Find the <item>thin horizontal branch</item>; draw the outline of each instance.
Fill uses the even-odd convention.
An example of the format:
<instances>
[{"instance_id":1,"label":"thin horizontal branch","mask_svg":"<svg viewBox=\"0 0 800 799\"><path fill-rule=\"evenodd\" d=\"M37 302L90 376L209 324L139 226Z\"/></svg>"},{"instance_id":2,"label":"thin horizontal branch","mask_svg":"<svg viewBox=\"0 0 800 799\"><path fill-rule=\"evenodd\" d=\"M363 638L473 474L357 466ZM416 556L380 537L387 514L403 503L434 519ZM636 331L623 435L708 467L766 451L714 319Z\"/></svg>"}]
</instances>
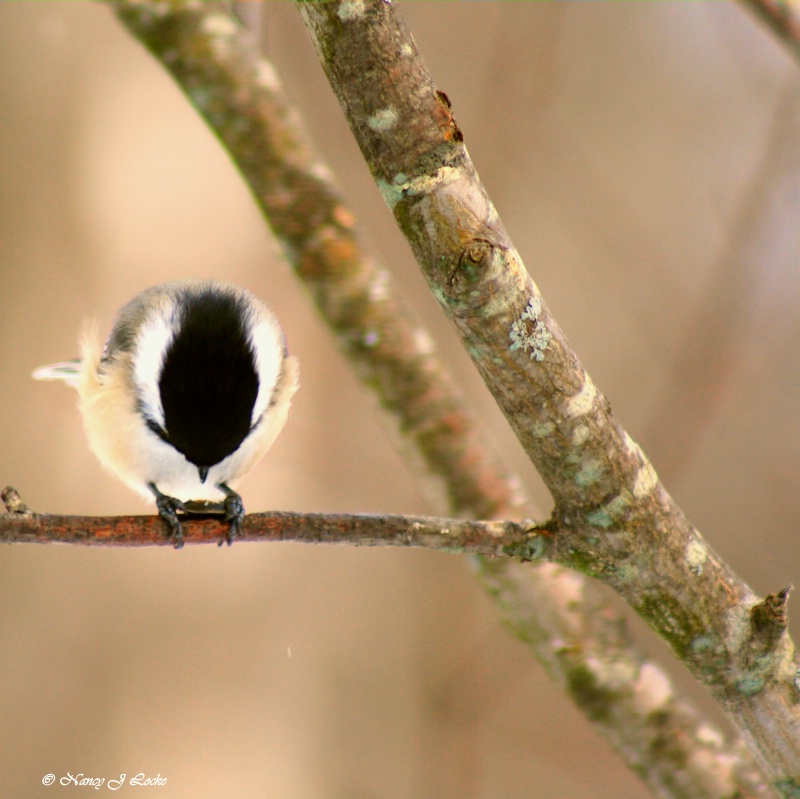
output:
<instances>
[{"instance_id":1,"label":"thin horizontal branch","mask_svg":"<svg viewBox=\"0 0 800 799\"><path fill-rule=\"evenodd\" d=\"M545 532L526 522L460 520L417 516L301 513L291 512L267 512L247 515L243 520L241 532L235 542L288 542L318 544L344 544L352 546L379 546L416 547L452 553L463 553L493 557L506 557L527 553L526 544L533 534ZM144 546L171 546L167 526L159 516L88 517L33 513L19 504L16 492L8 488L2 493L16 495L15 510L0 514L0 541L7 543L59 543L97 546L139 547ZM230 524L216 515L194 517L188 514L182 517L185 545L219 543L225 540Z\"/></svg>"}]
</instances>

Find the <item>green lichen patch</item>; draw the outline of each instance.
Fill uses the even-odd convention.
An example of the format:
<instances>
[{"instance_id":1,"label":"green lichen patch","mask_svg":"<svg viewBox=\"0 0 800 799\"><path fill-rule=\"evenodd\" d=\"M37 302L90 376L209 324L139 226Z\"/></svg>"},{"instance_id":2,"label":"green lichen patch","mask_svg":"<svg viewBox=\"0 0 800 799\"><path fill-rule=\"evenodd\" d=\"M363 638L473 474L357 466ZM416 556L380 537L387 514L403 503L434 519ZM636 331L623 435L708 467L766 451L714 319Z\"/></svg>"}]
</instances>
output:
<instances>
[{"instance_id":1,"label":"green lichen patch","mask_svg":"<svg viewBox=\"0 0 800 799\"><path fill-rule=\"evenodd\" d=\"M532 297L520 317L512 323L509 335L510 340L509 351L521 350L530 352L530 358L541 362L544 358L544 352L548 347L552 336L540 318L542 309L541 300L537 297Z\"/></svg>"}]
</instances>

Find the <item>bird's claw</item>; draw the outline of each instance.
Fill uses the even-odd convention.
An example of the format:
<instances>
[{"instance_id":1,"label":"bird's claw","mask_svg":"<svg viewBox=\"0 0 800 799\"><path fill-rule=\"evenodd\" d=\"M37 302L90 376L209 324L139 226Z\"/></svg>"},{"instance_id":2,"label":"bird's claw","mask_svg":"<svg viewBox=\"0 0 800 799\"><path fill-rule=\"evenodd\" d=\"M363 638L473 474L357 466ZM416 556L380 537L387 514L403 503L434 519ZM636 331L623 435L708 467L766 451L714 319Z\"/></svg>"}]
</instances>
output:
<instances>
[{"instance_id":1,"label":"bird's claw","mask_svg":"<svg viewBox=\"0 0 800 799\"><path fill-rule=\"evenodd\" d=\"M225 512L225 519L231 523L225 539L221 539L218 543L220 547L225 541L230 546L235 538L241 534L242 530L242 521L245 515L245 510L242 498L239 494L225 484L221 484L220 487L225 493L225 498L223 503Z\"/></svg>"},{"instance_id":2,"label":"bird's claw","mask_svg":"<svg viewBox=\"0 0 800 799\"><path fill-rule=\"evenodd\" d=\"M168 527L167 537L171 539L175 548L180 549L184 546L183 529L178 514L213 512L214 503L188 502L186 506L180 499L161 493L154 484L150 482L148 486L154 496L159 516L165 521ZM219 547L226 542L230 546L235 538L241 534L245 510L241 496L227 485L223 483L218 485L225 495L222 505L225 520L230 523L227 533L218 543Z\"/></svg>"},{"instance_id":3,"label":"bird's claw","mask_svg":"<svg viewBox=\"0 0 800 799\"><path fill-rule=\"evenodd\" d=\"M169 496L162 493L156 488L154 484L150 484L150 490L154 493L157 510L159 515L166 523L168 527L166 536L171 539L175 549L180 549L184 545L182 525L178 517L178 512L185 513L185 507L182 501L174 497Z\"/></svg>"}]
</instances>

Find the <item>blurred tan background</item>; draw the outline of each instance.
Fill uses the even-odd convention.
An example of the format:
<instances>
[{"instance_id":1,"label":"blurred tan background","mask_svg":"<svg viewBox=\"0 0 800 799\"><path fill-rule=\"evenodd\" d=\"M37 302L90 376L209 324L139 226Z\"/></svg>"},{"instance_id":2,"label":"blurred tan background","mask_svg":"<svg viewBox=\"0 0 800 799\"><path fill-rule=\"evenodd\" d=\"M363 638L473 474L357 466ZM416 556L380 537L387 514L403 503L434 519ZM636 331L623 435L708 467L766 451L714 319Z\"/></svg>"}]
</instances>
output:
<instances>
[{"instance_id":1,"label":"blurred tan background","mask_svg":"<svg viewBox=\"0 0 800 799\"><path fill-rule=\"evenodd\" d=\"M771 36L734 4L412 3L402 8L438 84L451 98L466 144L522 255L560 323L632 436L641 443L674 496L721 554L762 594L800 580L799 314L800 70ZM167 786L140 790L169 799L228 796L280 799L642 797L647 792L549 682L543 671L504 629L461 558L417 552L284 545L127 552L11 545L0 551L0 794L10 797L61 796L71 789L40 784L45 773L116 777L121 773L167 777ZM29 379L33 367L75 355L78 330L88 315L107 328L116 309L142 287L181 276L223 277L250 287L275 309L302 364L302 384L286 432L242 489L247 508L418 513L433 510L395 452L372 399L356 383L287 267L224 153L159 66L122 30L106 7L90 2L0 3L0 358L0 484L14 484L34 510L116 515L152 511L98 467L84 442L72 392ZM272 1L263 12L263 42L336 173L371 243L426 321L486 425L546 514L548 499L438 310L355 150L292 5ZM662 645L636 623L645 645L704 708L707 701Z\"/></svg>"}]
</instances>

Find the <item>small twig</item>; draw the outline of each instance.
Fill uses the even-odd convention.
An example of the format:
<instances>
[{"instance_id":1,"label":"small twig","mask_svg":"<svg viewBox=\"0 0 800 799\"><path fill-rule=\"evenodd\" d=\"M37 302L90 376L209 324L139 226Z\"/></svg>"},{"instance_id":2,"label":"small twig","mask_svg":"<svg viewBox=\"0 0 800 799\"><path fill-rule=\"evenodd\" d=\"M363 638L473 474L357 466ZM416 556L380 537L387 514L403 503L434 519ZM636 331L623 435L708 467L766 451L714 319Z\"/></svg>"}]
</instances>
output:
<instances>
[{"instance_id":1,"label":"small twig","mask_svg":"<svg viewBox=\"0 0 800 799\"><path fill-rule=\"evenodd\" d=\"M22 500L19 494L13 486L8 486L0 492L0 496L9 514L31 514L32 512Z\"/></svg>"},{"instance_id":2,"label":"small twig","mask_svg":"<svg viewBox=\"0 0 800 799\"><path fill-rule=\"evenodd\" d=\"M788 626L788 614L787 610L789 594L793 591L793 586L789 586L774 594L770 594L751 609L751 620L754 632L754 638L759 639L764 642L765 648L773 646L784 634Z\"/></svg>"}]
</instances>

